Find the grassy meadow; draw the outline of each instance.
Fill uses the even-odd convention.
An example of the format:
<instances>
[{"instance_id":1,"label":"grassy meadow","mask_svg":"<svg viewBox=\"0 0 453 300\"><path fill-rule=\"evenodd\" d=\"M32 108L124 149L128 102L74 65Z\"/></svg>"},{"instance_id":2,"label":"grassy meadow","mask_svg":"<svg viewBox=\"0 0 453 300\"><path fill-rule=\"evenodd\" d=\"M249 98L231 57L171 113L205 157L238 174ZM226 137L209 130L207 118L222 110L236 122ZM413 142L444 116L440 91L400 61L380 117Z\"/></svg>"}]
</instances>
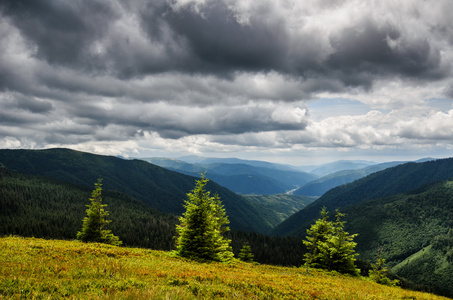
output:
<instances>
[{"instance_id":1,"label":"grassy meadow","mask_svg":"<svg viewBox=\"0 0 453 300\"><path fill-rule=\"evenodd\" d=\"M229 264L213 263L201 263L175 257L169 252L112 246L103 244L87 243L76 241L48 240L32 238L6 237L0 239L0 299L171 299L365 299L448 299L440 296L378 285L363 278L358 278L312 269L308 274L306 268L296 268L280 267L235 261Z\"/></svg>"}]
</instances>

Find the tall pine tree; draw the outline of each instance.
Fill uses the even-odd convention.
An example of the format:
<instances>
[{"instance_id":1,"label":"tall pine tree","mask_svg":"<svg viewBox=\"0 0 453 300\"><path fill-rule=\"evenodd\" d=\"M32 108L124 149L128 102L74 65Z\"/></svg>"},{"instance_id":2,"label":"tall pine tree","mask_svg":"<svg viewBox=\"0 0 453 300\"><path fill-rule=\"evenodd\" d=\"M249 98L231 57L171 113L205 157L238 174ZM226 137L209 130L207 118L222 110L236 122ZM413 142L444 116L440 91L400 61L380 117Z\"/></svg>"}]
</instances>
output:
<instances>
[{"instance_id":1,"label":"tall pine tree","mask_svg":"<svg viewBox=\"0 0 453 300\"><path fill-rule=\"evenodd\" d=\"M308 266L336 271L343 273L355 275L359 275L359 270L355 268L355 257L357 254L354 249L357 244L353 240L358 234L351 235L344 230L345 221L341 221L345 215L336 210L336 222L328 221L328 214L325 207L321 210L321 218L316 221L307 232L307 236L305 241L303 241L306 246L308 251L305 255L305 260Z\"/></svg>"},{"instance_id":2,"label":"tall pine tree","mask_svg":"<svg viewBox=\"0 0 453 300\"><path fill-rule=\"evenodd\" d=\"M196 181L196 186L191 192L187 194L188 197L184 205L186 211L180 219L180 224L176 226L177 234L176 251L178 255L193 259L220 261L224 262L233 259L233 253L230 244L231 240L225 238L223 234L230 229L226 226L229 222L222 204L218 195L211 197L209 191L205 191L205 187L209 180L202 174L202 178Z\"/></svg>"},{"instance_id":3,"label":"tall pine tree","mask_svg":"<svg viewBox=\"0 0 453 300\"><path fill-rule=\"evenodd\" d=\"M92 193L90 200L91 204L86 206L88 207L87 211L86 209L87 215L83 220L82 230L77 233L77 239L86 242L97 242L118 245L122 244L118 237L113 235L110 230L104 229L111 221L106 219L109 214L104 208L108 205L102 203L102 178L99 178L97 183L95 183L95 188Z\"/></svg>"}]
</instances>

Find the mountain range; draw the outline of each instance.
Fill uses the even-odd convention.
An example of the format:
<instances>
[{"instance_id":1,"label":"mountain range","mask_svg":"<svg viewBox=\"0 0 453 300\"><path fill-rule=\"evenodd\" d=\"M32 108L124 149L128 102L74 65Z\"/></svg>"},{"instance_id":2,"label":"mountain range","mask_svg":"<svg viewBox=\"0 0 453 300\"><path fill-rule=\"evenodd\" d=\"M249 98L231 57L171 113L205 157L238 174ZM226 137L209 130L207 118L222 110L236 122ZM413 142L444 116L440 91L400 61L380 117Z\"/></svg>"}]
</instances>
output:
<instances>
[{"instance_id":1,"label":"mountain range","mask_svg":"<svg viewBox=\"0 0 453 300\"><path fill-rule=\"evenodd\" d=\"M207 177L236 193L241 194L270 195L287 192L296 188L317 178L318 176L305 172L297 170L296 168L285 165L257 161L234 159L220 159L196 157L192 156L183 158L187 161L165 158L142 158L143 160L168 169L192 176L199 176L200 173L205 172Z\"/></svg>"},{"instance_id":2,"label":"mountain range","mask_svg":"<svg viewBox=\"0 0 453 300\"><path fill-rule=\"evenodd\" d=\"M294 195L317 196L322 196L324 193L333 188L344 184L349 183L366 176L379 171L404 163L405 162L387 162L368 166L363 168L353 169L347 169L334 172L317 179L309 182L292 192ZM343 165L343 167L347 167L347 165ZM357 167L359 165L354 165Z\"/></svg>"},{"instance_id":3,"label":"mountain range","mask_svg":"<svg viewBox=\"0 0 453 300\"><path fill-rule=\"evenodd\" d=\"M359 259L374 262L379 251L396 274L442 294L452 296L453 226L453 158L406 163L394 162L385 165L379 164L356 169L364 177L328 190L319 198L285 194L240 196L211 180L209 187L210 192L219 194L231 222L231 228L249 233L232 232L235 249L239 249L245 240L250 243L261 263L301 265L304 251L302 240L306 234L306 230L319 216L320 209L325 206L332 216L336 208L346 214L346 231L358 234L356 240ZM130 244L167 249L172 247L171 239L177 219L184 209L183 204L187 192L193 189L196 178L166 169L141 160L130 160L107 156L102 156L65 149L48 149L44 150L0 150L0 234L17 234L34 235L37 231L44 237L53 237L58 232L68 238L73 237L83 218L84 207L95 182L101 176L104 180L105 196L112 211L112 217L119 226L112 228ZM246 162L233 159L229 163L210 161L207 165L218 174L225 176L234 176L235 172L286 172L295 172L292 167L284 166L273 167L266 163L250 166ZM183 162L179 160L176 165L187 164L186 168L199 167L198 163ZM258 235L269 231L274 237Z\"/></svg>"}]
</instances>

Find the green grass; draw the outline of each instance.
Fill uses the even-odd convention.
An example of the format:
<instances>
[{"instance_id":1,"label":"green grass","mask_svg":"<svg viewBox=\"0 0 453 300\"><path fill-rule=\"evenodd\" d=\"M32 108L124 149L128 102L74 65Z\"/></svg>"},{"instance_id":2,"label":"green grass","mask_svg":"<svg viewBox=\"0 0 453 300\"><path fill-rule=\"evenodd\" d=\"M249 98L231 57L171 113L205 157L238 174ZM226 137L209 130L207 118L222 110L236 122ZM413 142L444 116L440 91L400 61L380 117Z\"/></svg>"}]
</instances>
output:
<instances>
[{"instance_id":1,"label":"green grass","mask_svg":"<svg viewBox=\"0 0 453 300\"><path fill-rule=\"evenodd\" d=\"M167 252L135 248L117 247L103 244L83 243L76 241L48 240L32 238L6 237L0 239L0 299L7 299L147 299L339 299L448 299L429 294L378 285L361 278L350 277L318 270L310 270L309 275L305 268L290 268L244 263L236 261L232 264L210 263L200 263L179 258Z\"/></svg>"}]
</instances>

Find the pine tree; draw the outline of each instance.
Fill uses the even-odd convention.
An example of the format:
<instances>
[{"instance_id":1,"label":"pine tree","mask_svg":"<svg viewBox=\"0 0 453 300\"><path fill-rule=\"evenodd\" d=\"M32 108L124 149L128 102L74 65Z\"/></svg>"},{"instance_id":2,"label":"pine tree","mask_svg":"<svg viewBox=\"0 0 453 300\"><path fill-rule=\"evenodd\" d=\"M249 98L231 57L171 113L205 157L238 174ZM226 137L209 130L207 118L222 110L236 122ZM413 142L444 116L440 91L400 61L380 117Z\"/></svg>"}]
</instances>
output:
<instances>
[{"instance_id":1,"label":"pine tree","mask_svg":"<svg viewBox=\"0 0 453 300\"><path fill-rule=\"evenodd\" d=\"M176 228L178 234L176 245L176 253L181 256L193 259L221 261L230 261L233 257L232 249L230 245L231 240L225 238L223 234L230 229L226 226L229 222L222 204L218 195L211 197L209 191L205 191L205 187L208 181L202 173L202 178L196 181L196 186L187 196L184 206L186 210L182 217L180 217L180 223Z\"/></svg>"},{"instance_id":2,"label":"pine tree","mask_svg":"<svg viewBox=\"0 0 453 300\"><path fill-rule=\"evenodd\" d=\"M370 279L377 283L384 285L391 286L396 286L399 284L399 280L395 279L396 280L391 280L388 276L388 268L386 267L385 260L381 255L382 249L379 249L378 251L376 264L371 264L372 268L373 269L369 270L369 275Z\"/></svg>"},{"instance_id":3,"label":"pine tree","mask_svg":"<svg viewBox=\"0 0 453 300\"><path fill-rule=\"evenodd\" d=\"M246 242L241 249L239 255L239 259L245 262L252 262L254 257L252 253L250 245Z\"/></svg>"},{"instance_id":4,"label":"pine tree","mask_svg":"<svg viewBox=\"0 0 453 300\"><path fill-rule=\"evenodd\" d=\"M314 268L325 268L324 258L325 254L322 250L321 245L327 241L328 237L333 234L333 225L331 221L328 221L328 213L325 206L321 211L321 218L316 221L307 231L307 235L306 240L302 241L307 248L307 253L304 254L306 264Z\"/></svg>"},{"instance_id":5,"label":"pine tree","mask_svg":"<svg viewBox=\"0 0 453 300\"><path fill-rule=\"evenodd\" d=\"M77 239L86 242L97 242L118 245L122 244L118 237L113 235L110 230L104 229L111 221L106 219L109 214L104 208L108 205L102 203L102 178L99 178L97 183L95 183L95 188L92 193L90 200L91 204L86 206L89 208L86 210L87 216L83 220L82 230L77 233Z\"/></svg>"},{"instance_id":6,"label":"pine tree","mask_svg":"<svg viewBox=\"0 0 453 300\"><path fill-rule=\"evenodd\" d=\"M344 215L337 210L336 215L336 222L328 221L328 214L325 207L321 210L321 218L316 221L307 232L308 234L304 243L307 247L308 251L305 255L305 260L308 266L336 271L343 273L355 275L359 275L359 270L355 268L354 262L357 255L354 249L357 244L353 240L358 234L351 235L343 229L345 222L341 220Z\"/></svg>"}]
</instances>

